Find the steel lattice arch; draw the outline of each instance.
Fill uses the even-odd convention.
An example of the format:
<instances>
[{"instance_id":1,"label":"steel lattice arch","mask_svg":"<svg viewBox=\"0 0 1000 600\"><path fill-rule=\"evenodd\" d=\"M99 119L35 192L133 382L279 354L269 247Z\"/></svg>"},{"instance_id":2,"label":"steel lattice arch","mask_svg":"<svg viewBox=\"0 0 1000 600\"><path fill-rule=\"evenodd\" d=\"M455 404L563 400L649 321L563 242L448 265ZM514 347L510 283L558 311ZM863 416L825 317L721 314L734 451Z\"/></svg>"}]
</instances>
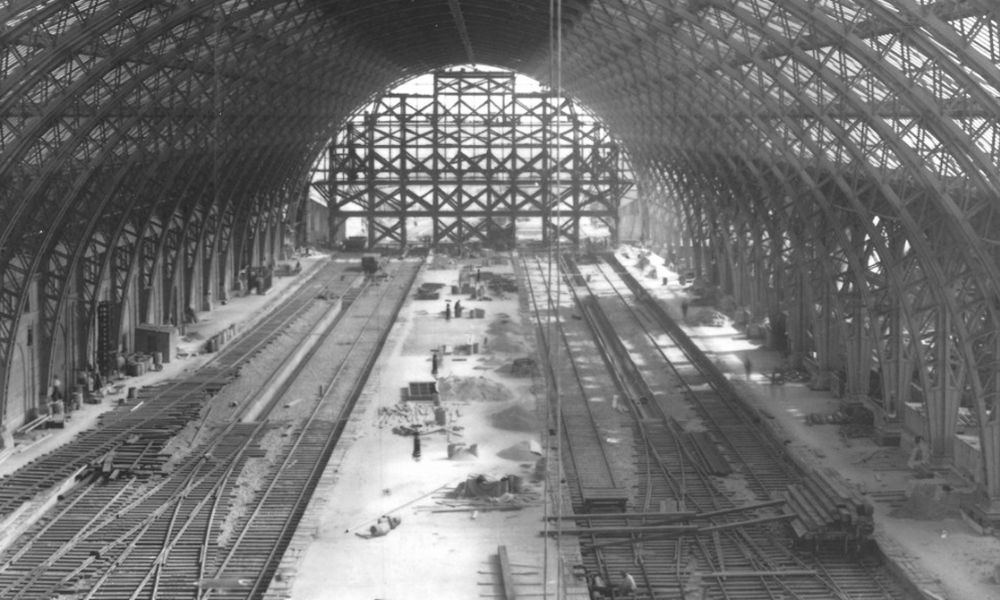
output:
<instances>
[{"instance_id":1,"label":"steel lattice arch","mask_svg":"<svg viewBox=\"0 0 1000 600\"><path fill-rule=\"evenodd\" d=\"M543 0L5 0L3 13L0 144L0 423L9 432L37 404L52 373L68 374L95 360L97 313L112 324L110 340L127 347L137 323L167 323L187 303L207 309L232 289L240 269L270 262L300 220L312 167L350 114L398 81L455 64L490 64L548 82L597 116L632 159L639 198L619 215L622 226L654 242L692 250L697 269L758 314L785 317L792 356L807 357L873 410L881 427L909 419L923 428L939 458L956 453L954 435L960 415L982 458L970 474L982 485L986 508L1000 503L1000 425L995 410L1000 392L1000 101L1000 7L988 0L562 0L554 20ZM871 372L880 374L878 390L869 385Z\"/></svg>"}]
</instances>

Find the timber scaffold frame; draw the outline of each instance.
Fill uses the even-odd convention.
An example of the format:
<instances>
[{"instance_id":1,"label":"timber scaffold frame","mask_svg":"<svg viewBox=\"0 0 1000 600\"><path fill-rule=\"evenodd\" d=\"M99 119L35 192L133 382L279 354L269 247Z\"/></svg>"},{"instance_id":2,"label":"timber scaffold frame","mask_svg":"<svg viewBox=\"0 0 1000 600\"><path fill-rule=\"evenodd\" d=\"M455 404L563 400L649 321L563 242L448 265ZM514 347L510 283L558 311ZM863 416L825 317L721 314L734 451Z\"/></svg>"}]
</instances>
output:
<instances>
[{"instance_id":1,"label":"timber scaffold frame","mask_svg":"<svg viewBox=\"0 0 1000 600\"><path fill-rule=\"evenodd\" d=\"M605 127L594 117L580 110L571 98L558 98L546 92L519 92L514 73L502 71L439 70L433 74L433 94L386 93L349 120L328 149L327 171L314 178L313 187L329 203L330 232L342 232L347 218L365 219L368 246L413 244L407 224L417 218L432 218L431 245L476 243L509 246L516 242L518 218L541 218L543 244L559 238L576 246L581 242L581 220L592 217L608 228L612 242L617 239L619 201L632 184L624 153Z\"/></svg>"}]
</instances>

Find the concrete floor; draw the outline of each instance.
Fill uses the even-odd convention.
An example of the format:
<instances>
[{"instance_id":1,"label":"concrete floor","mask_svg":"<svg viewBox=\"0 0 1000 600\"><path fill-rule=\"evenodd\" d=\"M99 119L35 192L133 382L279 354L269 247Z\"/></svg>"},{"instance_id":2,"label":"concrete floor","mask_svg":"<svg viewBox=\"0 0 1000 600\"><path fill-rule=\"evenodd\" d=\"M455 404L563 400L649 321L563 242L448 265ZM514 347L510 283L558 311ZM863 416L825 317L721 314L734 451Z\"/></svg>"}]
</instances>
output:
<instances>
[{"instance_id":1,"label":"concrete floor","mask_svg":"<svg viewBox=\"0 0 1000 600\"><path fill-rule=\"evenodd\" d=\"M565 588L572 597L585 598L585 592L559 576L575 562L576 549L541 537L547 507L542 482L532 482L514 510L435 512L454 509L443 494L470 476L482 474L494 479L513 474L531 480L537 455L515 454L516 461L497 455L527 441L541 442L541 426L534 431L512 431L493 426L490 416L515 406L533 412L540 399L533 391L531 378L512 377L506 370L514 358L530 355L532 345L513 324L521 318L516 296L478 302L449 292L458 281L460 262L438 261L439 268L424 268L416 283L444 283L440 299L407 301L347 433L351 446L336 454L326 469L325 480L280 570L282 580L271 587L275 598L280 591L295 600L320 599L484 598L499 597L496 557L499 545L507 548L520 597L555 597L556 590ZM446 354L436 377L442 390L455 381L467 382L463 389L486 390L482 398L442 394L442 404L458 417L450 423L462 429L450 440L478 445L478 457L449 461L445 433L423 436L420 461L414 460L412 438L394 434L378 410L398 404L401 389L411 382L432 381L431 348L454 347L478 342L479 354ZM399 516L403 523L387 536L368 539L358 537L383 514ZM444 318L446 300L462 301L463 318ZM511 265L479 264L484 271L512 273ZM469 308L483 308L485 318L467 318Z\"/></svg>"},{"instance_id":2,"label":"concrete floor","mask_svg":"<svg viewBox=\"0 0 1000 600\"><path fill-rule=\"evenodd\" d=\"M533 354L533 341L519 333L520 309L515 297L476 302L448 294L461 264L439 264L442 268L426 268L417 280L446 283L441 300L407 302L344 438L352 443L336 452L326 470L325 478L272 586L271 597L289 597L294 600L327 599L497 598L496 553L501 544L509 551L518 591L523 597L556 597L557 590L573 598L587 597L568 569L577 562L577 548L540 537L545 515L558 510L546 501L541 483L531 483L526 505L516 511L432 512L452 507L442 493L475 473L496 477L513 474L531 477L532 460L508 460L496 454L528 439L544 443L543 431L512 431L493 427L490 416L513 405L534 406L541 400L528 379L511 377L504 368L512 359ZM849 439L839 435L836 425L808 426L804 415L833 413L839 402L828 392L812 391L797 383L771 387L762 375L781 360L775 353L760 348L731 327L685 327L693 339L714 356L746 398L770 417L770 423L800 454L818 466L835 468L848 482L869 493L906 491L912 482L901 450L880 448L868 439ZM903 518L882 503L876 503L877 537L886 551L928 596L960 600L1000 599L1000 588L992 581L993 568L1000 563L1000 540L978 534L960 518L921 519ZM430 347L460 345L490 337L490 343L476 355L446 355L437 375L440 380L483 377L492 391L503 385L509 395L500 400L447 399L446 404L460 415L452 422L463 429L450 440L479 444L478 459L448 460L445 434L425 435L420 462L412 458L412 439L395 435L384 421L380 427L379 408L397 404L400 388L412 381L431 381ZM120 381L121 389L99 405L88 405L72 414L65 429L40 431L0 458L0 477L93 426L101 412L112 408L127 387L147 385L194 371L211 357L196 353L203 340L233 324L247 328L304 277L292 278L278 278L268 295L236 298L199 318L179 347L192 355L167 364L163 370ZM386 512L402 517L402 525L385 537L364 540L356 535ZM685 292L675 285L660 286L633 270L678 317ZM486 311L484 319L443 319L446 297ZM744 375L741 357L749 353L756 368L749 380ZM315 256L301 261L306 273L326 257ZM489 265L486 269L503 272L511 267ZM676 283L676 274L660 270ZM508 324L497 337L499 322Z\"/></svg>"}]
</instances>

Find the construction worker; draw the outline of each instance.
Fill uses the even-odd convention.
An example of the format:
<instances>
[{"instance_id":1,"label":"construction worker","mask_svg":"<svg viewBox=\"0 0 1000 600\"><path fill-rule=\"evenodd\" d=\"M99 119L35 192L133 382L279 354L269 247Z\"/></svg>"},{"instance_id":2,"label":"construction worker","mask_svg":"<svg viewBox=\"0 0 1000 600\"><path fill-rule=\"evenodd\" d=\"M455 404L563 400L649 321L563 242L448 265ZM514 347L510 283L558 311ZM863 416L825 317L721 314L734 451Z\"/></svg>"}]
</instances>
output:
<instances>
[{"instance_id":1,"label":"construction worker","mask_svg":"<svg viewBox=\"0 0 1000 600\"><path fill-rule=\"evenodd\" d=\"M638 588L635 580L631 574L625 571L621 571L621 581L618 587L618 594L623 598L627 596L633 599L638 589Z\"/></svg>"}]
</instances>

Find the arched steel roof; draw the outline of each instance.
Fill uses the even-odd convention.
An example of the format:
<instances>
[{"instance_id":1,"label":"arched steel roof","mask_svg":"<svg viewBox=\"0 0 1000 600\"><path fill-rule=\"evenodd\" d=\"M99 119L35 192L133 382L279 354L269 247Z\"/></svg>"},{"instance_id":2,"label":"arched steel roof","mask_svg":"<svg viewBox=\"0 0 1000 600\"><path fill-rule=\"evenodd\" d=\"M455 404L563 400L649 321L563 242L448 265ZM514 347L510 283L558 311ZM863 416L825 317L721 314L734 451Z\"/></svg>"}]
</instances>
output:
<instances>
[{"instance_id":1,"label":"arched steel roof","mask_svg":"<svg viewBox=\"0 0 1000 600\"><path fill-rule=\"evenodd\" d=\"M74 302L87 320L97 299L121 297L131 285L146 286L157 267L180 271L199 254L231 245L243 249L263 220L276 219L300 196L309 167L342 118L391 83L438 67L479 61L548 80L551 73L552 7L559 6L562 28L560 80L564 89L598 114L630 151L650 199L678 212L697 237L734 240L750 238L792 261L825 263L812 270L838 279L837 292L866 309L866 327L890 337L901 327L913 338L946 326L948 339L929 340L914 359L934 375L926 384L964 388L982 423L1000 394L1000 169L1000 7L991 0L567 0L554 4L543 0L8 0L0 10L0 363L5 381L23 314L36 314L41 340L52 339Z\"/></svg>"}]
</instances>

